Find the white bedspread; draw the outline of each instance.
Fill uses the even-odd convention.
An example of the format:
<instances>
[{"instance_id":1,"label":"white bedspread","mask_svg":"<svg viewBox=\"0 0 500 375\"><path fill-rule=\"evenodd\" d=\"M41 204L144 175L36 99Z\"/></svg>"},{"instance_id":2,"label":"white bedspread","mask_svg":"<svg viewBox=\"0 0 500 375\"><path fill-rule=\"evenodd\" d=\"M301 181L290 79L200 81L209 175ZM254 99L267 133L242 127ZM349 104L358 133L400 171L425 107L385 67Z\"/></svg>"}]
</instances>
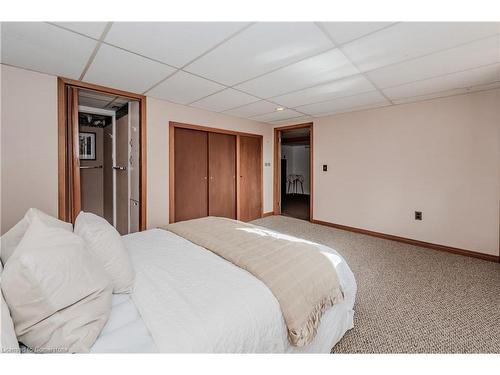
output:
<instances>
[{"instance_id":1,"label":"white bedspread","mask_svg":"<svg viewBox=\"0 0 500 375\"><path fill-rule=\"evenodd\" d=\"M90 352L97 353L138 353L157 352L157 348L136 307L129 294L114 294L112 298L112 308L110 316L100 335L93 346Z\"/></svg>"},{"instance_id":2,"label":"white bedspread","mask_svg":"<svg viewBox=\"0 0 500 375\"><path fill-rule=\"evenodd\" d=\"M286 327L277 301L268 288L255 277L212 253L172 233L156 229L124 236L136 274L136 279L132 298L142 319L134 322L132 308L128 306L130 329L122 324L122 331L109 327L119 314L115 306L109 321L94 347L94 351L115 351L206 352L328 352L353 324L353 307L356 290L356 284L353 274L341 256L328 247L318 245L321 251L328 253L335 265L345 297L344 301L325 312L317 336L311 345L301 348L291 346L288 341ZM143 331L146 326L154 342L154 349L148 339L148 334ZM265 230L268 235L282 235L277 233ZM118 346L112 342L116 339L122 341ZM112 338L108 333L113 331L117 338Z\"/></svg>"}]
</instances>

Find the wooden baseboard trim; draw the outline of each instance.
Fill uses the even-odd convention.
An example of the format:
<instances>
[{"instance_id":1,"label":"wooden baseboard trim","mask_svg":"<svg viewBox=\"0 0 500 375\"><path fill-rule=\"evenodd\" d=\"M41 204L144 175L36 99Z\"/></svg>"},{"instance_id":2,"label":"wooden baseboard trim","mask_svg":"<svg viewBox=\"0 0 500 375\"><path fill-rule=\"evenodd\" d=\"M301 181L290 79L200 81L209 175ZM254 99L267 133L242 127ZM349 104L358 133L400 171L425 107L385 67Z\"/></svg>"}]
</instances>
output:
<instances>
[{"instance_id":1,"label":"wooden baseboard trim","mask_svg":"<svg viewBox=\"0 0 500 375\"><path fill-rule=\"evenodd\" d=\"M313 219L311 222L317 224L348 231L372 236L385 239L404 243L412 245L455 254L472 257L494 262L500 262L500 256L485 254L474 251L457 248L421 241L373 231L337 224Z\"/></svg>"},{"instance_id":2,"label":"wooden baseboard trim","mask_svg":"<svg viewBox=\"0 0 500 375\"><path fill-rule=\"evenodd\" d=\"M272 216L274 215L274 211L271 211L263 213L262 217L264 218L265 217Z\"/></svg>"}]
</instances>

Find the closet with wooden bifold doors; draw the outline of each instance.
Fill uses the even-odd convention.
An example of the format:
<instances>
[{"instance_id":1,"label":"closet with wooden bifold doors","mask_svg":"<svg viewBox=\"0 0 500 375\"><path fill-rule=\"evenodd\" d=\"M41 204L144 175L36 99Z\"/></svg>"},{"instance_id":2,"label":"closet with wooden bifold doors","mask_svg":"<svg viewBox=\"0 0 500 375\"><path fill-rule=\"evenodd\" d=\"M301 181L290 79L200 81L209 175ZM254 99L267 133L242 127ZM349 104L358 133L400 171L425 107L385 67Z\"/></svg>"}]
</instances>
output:
<instances>
[{"instance_id":1,"label":"closet with wooden bifold doors","mask_svg":"<svg viewBox=\"0 0 500 375\"><path fill-rule=\"evenodd\" d=\"M176 222L209 216L215 216L248 221L253 220L262 216L262 137L258 135L250 135L186 124L170 123L170 177L169 222Z\"/></svg>"}]
</instances>

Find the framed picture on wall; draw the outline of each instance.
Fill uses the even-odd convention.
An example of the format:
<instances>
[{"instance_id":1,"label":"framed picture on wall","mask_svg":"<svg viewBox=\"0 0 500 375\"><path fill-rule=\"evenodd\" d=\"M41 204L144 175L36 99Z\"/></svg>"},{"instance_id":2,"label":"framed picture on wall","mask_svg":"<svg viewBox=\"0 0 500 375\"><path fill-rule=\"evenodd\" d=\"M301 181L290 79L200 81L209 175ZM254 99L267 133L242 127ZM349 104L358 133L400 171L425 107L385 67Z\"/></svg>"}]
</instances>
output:
<instances>
[{"instance_id":1,"label":"framed picture on wall","mask_svg":"<svg viewBox=\"0 0 500 375\"><path fill-rule=\"evenodd\" d=\"M79 156L80 160L96 160L96 133L90 132L79 132Z\"/></svg>"}]
</instances>

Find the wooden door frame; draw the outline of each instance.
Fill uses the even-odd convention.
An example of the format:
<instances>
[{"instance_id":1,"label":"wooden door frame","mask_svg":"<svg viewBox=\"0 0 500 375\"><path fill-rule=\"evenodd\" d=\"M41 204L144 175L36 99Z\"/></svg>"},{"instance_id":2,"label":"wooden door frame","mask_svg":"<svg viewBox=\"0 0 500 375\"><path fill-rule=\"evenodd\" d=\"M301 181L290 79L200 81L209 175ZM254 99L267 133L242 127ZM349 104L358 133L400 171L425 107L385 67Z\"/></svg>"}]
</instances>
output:
<instances>
[{"instance_id":1,"label":"wooden door frame","mask_svg":"<svg viewBox=\"0 0 500 375\"><path fill-rule=\"evenodd\" d=\"M273 215L281 215L281 146L279 142L281 132L283 131L295 129L310 129L309 145L310 147L310 175L309 179L310 199L310 208L309 221L313 222L313 194L314 168L313 157L314 153L313 130L314 129L313 122L279 127L274 127L274 143L273 152L274 166L273 170L274 174L273 203Z\"/></svg>"},{"instance_id":2,"label":"wooden door frame","mask_svg":"<svg viewBox=\"0 0 500 375\"><path fill-rule=\"evenodd\" d=\"M139 101L140 152L139 211L139 230L145 230L147 226L147 154L146 127L146 97L142 95L120 90L61 77L58 77L58 213L59 219L70 222L74 222L75 213L72 214L68 212L68 207L76 207L80 202L68 201L73 198L68 196L67 189L72 189L76 191L80 194L80 188L79 184L74 184L68 173L68 150L67 137L68 131L67 126L66 111L67 101L66 88L69 87L76 89L84 89L117 96L120 96ZM74 156L72 160L77 160Z\"/></svg>"},{"instance_id":3,"label":"wooden door frame","mask_svg":"<svg viewBox=\"0 0 500 375\"><path fill-rule=\"evenodd\" d=\"M179 128L195 130L216 133L233 135L236 136L236 217L238 221L241 217L240 210L240 136L246 136L259 138L261 162L260 168L261 180L261 203L260 216L263 217L264 197L263 160L263 135L242 132L199 125L175 122L170 120L169 125L169 223L175 223L175 135L175 129Z\"/></svg>"}]
</instances>

